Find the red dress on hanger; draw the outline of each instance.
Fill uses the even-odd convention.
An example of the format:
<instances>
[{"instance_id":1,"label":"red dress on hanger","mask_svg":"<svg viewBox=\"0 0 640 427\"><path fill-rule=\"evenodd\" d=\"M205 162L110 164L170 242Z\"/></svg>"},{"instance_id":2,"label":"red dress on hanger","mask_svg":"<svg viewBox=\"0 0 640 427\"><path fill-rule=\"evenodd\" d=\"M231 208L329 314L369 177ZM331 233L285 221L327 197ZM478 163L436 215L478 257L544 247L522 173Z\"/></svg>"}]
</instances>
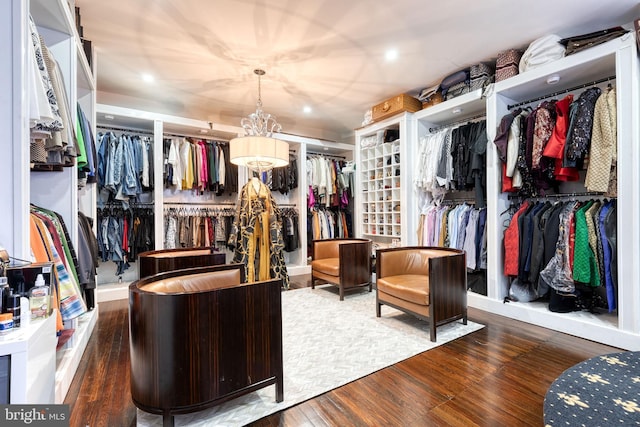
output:
<instances>
[{"instance_id":1,"label":"red dress on hanger","mask_svg":"<svg viewBox=\"0 0 640 427\"><path fill-rule=\"evenodd\" d=\"M575 181L579 180L579 174L576 168L562 166L562 161L564 153L564 147L566 143L566 139L569 121L569 110L574 95L570 94L556 102L556 110L557 116L555 125L551 136L543 152L543 156L555 159L554 175L556 180L563 181Z\"/></svg>"}]
</instances>

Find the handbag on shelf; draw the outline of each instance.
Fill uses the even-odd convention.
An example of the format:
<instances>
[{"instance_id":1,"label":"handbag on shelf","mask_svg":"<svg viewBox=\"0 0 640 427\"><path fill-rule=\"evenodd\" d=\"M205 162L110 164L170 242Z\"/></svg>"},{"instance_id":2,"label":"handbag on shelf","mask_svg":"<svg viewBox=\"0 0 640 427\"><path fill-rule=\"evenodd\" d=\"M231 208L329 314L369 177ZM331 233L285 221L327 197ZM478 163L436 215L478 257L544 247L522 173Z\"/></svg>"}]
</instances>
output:
<instances>
[{"instance_id":1,"label":"handbag on shelf","mask_svg":"<svg viewBox=\"0 0 640 427\"><path fill-rule=\"evenodd\" d=\"M440 84L440 88L442 95L445 99L451 99L447 95L449 91L454 91L458 93L458 95L466 92L462 92L466 84L468 93L468 89L470 69L468 68L456 72L451 74L447 76L442 80Z\"/></svg>"},{"instance_id":2,"label":"handbag on shelf","mask_svg":"<svg viewBox=\"0 0 640 427\"><path fill-rule=\"evenodd\" d=\"M493 68L489 65L485 63L479 63L474 65L470 69L470 91L474 91L485 87L490 83L494 76L494 72Z\"/></svg>"},{"instance_id":3,"label":"handbag on shelf","mask_svg":"<svg viewBox=\"0 0 640 427\"><path fill-rule=\"evenodd\" d=\"M550 62L560 59L565 56L565 48L560 42L560 37L554 34L550 34L539 38L530 43L530 44L523 54L519 64L519 69L520 73L536 68Z\"/></svg>"},{"instance_id":4,"label":"handbag on shelf","mask_svg":"<svg viewBox=\"0 0 640 427\"><path fill-rule=\"evenodd\" d=\"M496 62L495 82L501 81L518 74L519 72L519 65L522 55L520 51L516 49L510 49L499 53Z\"/></svg>"},{"instance_id":5,"label":"handbag on shelf","mask_svg":"<svg viewBox=\"0 0 640 427\"><path fill-rule=\"evenodd\" d=\"M446 93L445 100L449 100L461 95L465 94L470 92L470 88L469 81L465 81L456 84L450 87Z\"/></svg>"},{"instance_id":6,"label":"handbag on shelf","mask_svg":"<svg viewBox=\"0 0 640 427\"><path fill-rule=\"evenodd\" d=\"M438 91L434 93L424 101L422 102L423 108L434 106L444 101L444 99L441 92L439 91Z\"/></svg>"},{"instance_id":7,"label":"handbag on shelf","mask_svg":"<svg viewBox=\"0 0 640 427\"><path fill-rule=\"evenodd\" d=\"M565 55L569 55L606 42L619 37L630 31L619 26L586 34L564 38L558 42L566 47Z\"/></svg>"},{"instance_id":8,"label":"handbag on shelf","mask_svg":"<svg viewBox=\"0 0 640 427\"><path fill-rule=\"evenodd\" d=\"M438 85L423 89L418 97L418 98L422 103L422 108L427 108L436 105L440 103L444 100L441 91L439 83Z\"/></svg>"}]
</instances>

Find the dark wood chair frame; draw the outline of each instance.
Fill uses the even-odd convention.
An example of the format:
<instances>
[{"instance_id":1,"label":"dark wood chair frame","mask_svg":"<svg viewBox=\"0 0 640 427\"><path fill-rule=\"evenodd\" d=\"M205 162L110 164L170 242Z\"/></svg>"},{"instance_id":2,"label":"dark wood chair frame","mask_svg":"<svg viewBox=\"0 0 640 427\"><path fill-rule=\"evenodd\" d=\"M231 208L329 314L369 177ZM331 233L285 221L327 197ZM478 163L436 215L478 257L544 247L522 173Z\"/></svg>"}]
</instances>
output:
<instances>
[{"instance_id":1,"label":"dark wood chair frame","mask_svg":"<svg viewBox=\"0 0 640 427\"><path fill-rule=\"evenodd\" d=\"M368 239L344 238L345 239L336 238L338 239L329 239L313 240L312 244L313 254L312 259L315 259L316 249L317 245L324 244L334 243L339 245L339 276L333 277L312 270L311 286L314 290L317 281L332 284L338 286L339 290L340 301L344 301L344 296L345 290L368 286L370 293L372 290L371 271L371 241Z\"/></svg>"},{"instance_id":2,"label":"dark wood chair frame","mask_svg":"<svg viewBox=\"0 0 640 427\"><path fill-rule=\"evenodd\" d=\"M385 300L380 297L380 292L376 288L376 316L381 318L381 305L387 305L410 314L418 318L430 322L430 338L431 342L436 342L436 327L461 319L463 324L467 325L467 291L466 268L466 256L464 251L449 248L431 247L415 247L408 247L381 249L376 251L376 278L382 278L384 273L381 269L382 265L381 258L386 253L393 251L406 251L426 249L442 251L445 255L440 257L436 256L430 257L428 263L429 279L429 297L428 316Z\"/></svg>"}]
</instances>

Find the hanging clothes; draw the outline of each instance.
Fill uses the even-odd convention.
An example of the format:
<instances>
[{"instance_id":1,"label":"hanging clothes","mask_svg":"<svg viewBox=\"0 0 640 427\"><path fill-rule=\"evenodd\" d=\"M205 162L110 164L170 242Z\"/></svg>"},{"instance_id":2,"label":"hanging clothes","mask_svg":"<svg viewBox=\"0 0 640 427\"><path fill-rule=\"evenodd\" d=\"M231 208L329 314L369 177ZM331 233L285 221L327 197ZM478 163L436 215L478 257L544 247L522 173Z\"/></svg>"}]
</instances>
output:
<instances>
[{"instance_id":1,"label":"hanging clothes","mask_svg":"<svg viewBox=\"0 0 640 427\"><path fill-rule=\"evenodd\" d=\"M560 100L545 100L529 113L527 120L521 120L522 111L518 108L503 117L494 142L498 150L498 157L503 161L502 192L515 192L524 197L534 197L547 194L549 190L559 193L559 184L564 181L577 181L581 178L579 172L587 164L587 172L584 184L589 191L602 192L609 196L615 196L617 189L617 172L616 168L617 146L616 123L616 102L615 89L610 86L604 91L597 87L585 89L576 100L571 93ZM509 130L504 130L509 122Z\"/></svg>"},{"instance_id":2,"label":"hanging clothes","mask_svg":"<svg viewBox=\"0 0 640 427\"><path fill-rule=\"evenodd\" d=\"M413 179L414 186L421 192L421 197L427 196L427 202L443 199L450 190L463 191L475 191L475 204L479 208L484 206L486 197L486 177L485 170L487 141L485 120L481 120L447 128L428 134L420 138Z\"/></svg>"},{"instance_id":3,"label":"hanging clothes","mask_svg":"<svg viewBox=\"0 0 640 427\"><path fill-rule=\"evenodd\" d=\"M507 228L504 233L504 240L503 238L505 259L504 266L504 275L509 276L518 276L519 245L518 218L525 213L529 206L528 202L525 202L514 214Z\"/></svg>"},{"instance_id":4,"label":"hanging clothes","mask_svg":"<svg viewBox=\"0 0 640 427\"><path fill-rule=\"evenodd\" d=\"M59 317L57 321L57 330L63 329L62 321L71 320L87 312L87 306L79 286L77 276L77 259L75 255L75 249L71 244L60 216L54 212L32 205L30 217L30 246L36 262L54 262L53 279L55 283L53 287L53 306L59 310Z\"/></svg>"},{"instance_id":5,"label":"hanging clothes","mask_svg":"<svg viewBox=\"0 0 640 427\"><path fill-rule=\"evenodd\" d=\"M280 210L282 217L282 233L284 241L284 250L287 252L292 252L296 250L300 247L299 226L299 217L298 210L294 208L283 208Z\"/></svg>"},{"instance_id":6,"label":"hanging clothes","mask_svg":"<svg viewBox=\"0 0 640 427\"><path fill-rule=\"evenodd\" d=\"M585 179L585 186L589 191L604 192L608 196L613 197L617 196L617 122L616 93L615 88L610 87L601 94L596 103L594 109L594 115L591 139L589 162Z\"/></svg>"},{"instance_id":7,"label":"hanging clothes","mask_svg":"<svg viewBox=\"0 0 640 427\"><path fill-rule=\"evenodd\" d=\"M86 163L83 167L78 160L77 164L79 172L79 186L83 180L86 183L97 183L97 178L96 173L98 160L95 140L92 129L92 125L79 104L77 104L77 116L79 132L78 141L80 152L85 151ZM84 144L79 144L81 139Z\"/></svg>"},{"instance_id":8,"label":"hanging clothes","mask_svg":"<svg viewBox=\"0 0 640 427\"><path fill-rule=\"evenodd\" d=\"M82 212L78 212L78 283L82 291L88 310L95 308L95 295L97 268L99 264L99 260L97 238L92 228L93 220L84 215Z\"/></svg>"},{"instance_id":9,"label":"hanging clothes","mask_svg":"<svg viewBox=\"0 0 640 427\"><path fill-rule=\"evenodd\" d=\"M520 286L527 286L538 297L548 296L550 292L558 292L564 295L570 295L579 303L576 309L586 309L592 311L606 310L613 311L617 306L617 278L614 274L615 262L612 260L617 232L615 224L607 228L604 220L615 208L615 200L591 200L582 202L572 201L551 203L547 201L531 203L525 200L513 216L504 236L505 254L505 272Z\"/></svg>"},{"instance_id":10,"label":"hanging clothes","mask_svg":"<svg viewBox=\"0 0 640 427\"><path fill-rule=\"evenodd\" d=\"M326 207L337 207L346 208L349 204L352 197L352 186L349 177L344 175L353 173L353 165L343 160L334 159L319 155L314 155L306 159L307 177L309 185L307 198L309 207L323 206ZM348 170L343 172L344 167Z\"/></svg>"},{"instance_id":11,"label":"hanging clothes","mask_svg":"<svg viewBox=\"0 0 640 427\"><path fill-rule=\"evenodd\" d=\"M237 166L230 162L228 142L214 141L183 137L176 137L163 139L163 149L164 169L163 173L164 187L184 191L191 191L198 195L203 195L209 192L213 193L217 196L221 196L226 193L230 194L237 193Z\"/></svg>"},{"instance_id":12,"label":"hanging clothes","mask_svg":"<svg viewBox=\"0 0 640 427\"><path fill-rule=\"evenodd\" d=\"M289 163L285 166L268 171L269 177L267 180L271 191L277 191L283 194L287 194L292 190L298 187L298 175L297 158L295 154L289 154Z\"/></svg>"},{"instance_id":13,"label":"hanging clothes","mask_svg":"<svg viewBox=\"0 0 640 427\"><path fill-rule=\"evenodd\" d=\"M124 133L119 135L111 131L98 134L99 145L97 155L98 161L97 172L98 194L98 206L102 207L111 202L119 201L126 210L129 203L136 203L142 197L148 197L153 189L153 161L153 145L149 137Z\"/></svg>"},{"instance_id":14,"label":"hanging clothes","mask_svg":"<svg viewBox=\"0 0 640 427\"><path fill-rule=\"evenodd\" d=\"M74 123L74 110L69 102L63 74L54 56L44 42L43 37L39 34L33 18L29 16L29 30L31 39L28 48L27 79L30 90L29 116L30 136L30 159L34 170L60 170L64 167L74 166L76 157L80 150L76 140L76 127Z\"/></svg>"},{"instance_id":15,"label":"hanging clothes","mask_svg":"<svg viewBox=\"0 0 640 427\"><path fill-rule=\"evenodd\" d=\"M117 266L115 275L122 275L130 266L129 262L135 262L139 253L154 249L154 214L152 208L141 206L134 206L124 209L117 205L112 205L107 207L98 208L97 223L97 240L99 257L102 262L113 261Z\"/></svg>"},{"instance_id":16,"label":"hanging clothes","mask_svg":"<svg viewBox=\"0 0 640 427\"><path fill-rule=\"evenodd\" d=\"M315 240L337 238L346 238L353 237L351 221L352 217L348 211L332 208L315 207L308 211L308 220L312 231L309 240Z\"/></svg>"},{"instance_id":17,"label":"hanging clothes","mask_svg":"<svg viewBox=\"0 0 640 427\"><path fill-rule=\"evenodd\" d=\"M216 250L226 248L231 223L235 214L235 210L231 208L211 206L190 206L188 207L164 207L164 247L167 249L201 247L212 247Z\"/></svg>"},{"instance_id":18,"label":"hanging clothes","mask_svg":"<svg viewBox=\"0 0 640 427\"><path fill-rule=\"evenodd\" d=\"M466 252L467 282L468 289L476 293L487 295L487 282L486 278L487 256L486 208L478 208L466 203L455 205L455 201L447 200L438 204L434 203L424 208L420 216L418 227L418 246L441 246L462 249Z\"/></svg>"},{"instance_id":19,"label":"hanging clothes","mask_svg":"<svg viewBox=\"0 0 640 427\"><path fill-rule=\"evenodd\" d=\"M602 93L600 88L596 87L592 87L582 92L576 101L573 102L571 108L573 113L567 133L567 141L564 148L563 167L572 167L582 169L584 159L589 151L591 142L595 103Z\"/></svg>"}]
</instances>

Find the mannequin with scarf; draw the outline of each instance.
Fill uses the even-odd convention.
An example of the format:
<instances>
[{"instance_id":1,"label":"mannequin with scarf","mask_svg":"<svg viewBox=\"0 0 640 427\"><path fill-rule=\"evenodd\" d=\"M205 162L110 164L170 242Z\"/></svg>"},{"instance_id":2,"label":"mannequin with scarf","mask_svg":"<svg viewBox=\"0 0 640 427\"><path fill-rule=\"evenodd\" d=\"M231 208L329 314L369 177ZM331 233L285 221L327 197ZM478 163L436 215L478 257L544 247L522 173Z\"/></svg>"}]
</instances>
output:
<instances>
[{"instance_id":1,"label":"mannequin with scarf","mask_svg":"<svg viewBox=\"0 0 640 427\"><path fill-rule=\"evenodd\" d=\"M281 220L276 203L268 187L257 178L252 178L242 189L239 194L235 217L228 244L234 251L234 256L232 262L244 264L247 281L251 282L278 278L283 280L284 289L289 289L289 280L283 255L284 241L283 241Z\"/></svg>"}]
</instances>

